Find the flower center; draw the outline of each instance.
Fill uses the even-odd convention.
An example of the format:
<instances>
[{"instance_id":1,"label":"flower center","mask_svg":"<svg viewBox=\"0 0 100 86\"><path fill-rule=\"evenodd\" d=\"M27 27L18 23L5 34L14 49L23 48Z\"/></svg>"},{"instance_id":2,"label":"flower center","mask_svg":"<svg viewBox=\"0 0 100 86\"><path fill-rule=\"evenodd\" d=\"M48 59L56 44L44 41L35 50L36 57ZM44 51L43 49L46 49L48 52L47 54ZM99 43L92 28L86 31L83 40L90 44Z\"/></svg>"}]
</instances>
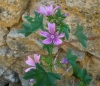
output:
<instances>
[{"instance_id":1,"label":"flower center","mask_svg":"<svg viewBox=\"0 0 100 86\"><path fill-rule=\"evenodd\" d=\"M51 35L51 39L54 39L55 38L54 35Z\"/></svg>"}]
</instances>

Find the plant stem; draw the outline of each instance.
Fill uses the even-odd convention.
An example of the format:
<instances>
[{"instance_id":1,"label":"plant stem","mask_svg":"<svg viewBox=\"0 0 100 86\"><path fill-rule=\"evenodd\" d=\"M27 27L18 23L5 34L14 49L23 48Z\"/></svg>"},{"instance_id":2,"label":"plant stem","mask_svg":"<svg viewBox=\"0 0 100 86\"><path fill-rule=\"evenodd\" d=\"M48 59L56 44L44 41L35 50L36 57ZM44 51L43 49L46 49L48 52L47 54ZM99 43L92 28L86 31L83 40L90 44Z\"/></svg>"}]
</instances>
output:
<instances>
[{"instance_id":1,"label":"plant stem","mask_svg":"<svg viewBox=\"0 0 100 86\"><path fill-rule=\"evenodd\" d=\"M50 54L50 56L51 60L49 61L51 61L50 64L51 69L50 69L52 73L53 62L52 64L53 58L52 53L53 47L51 47Z\"/></svg>"}]
</instances>

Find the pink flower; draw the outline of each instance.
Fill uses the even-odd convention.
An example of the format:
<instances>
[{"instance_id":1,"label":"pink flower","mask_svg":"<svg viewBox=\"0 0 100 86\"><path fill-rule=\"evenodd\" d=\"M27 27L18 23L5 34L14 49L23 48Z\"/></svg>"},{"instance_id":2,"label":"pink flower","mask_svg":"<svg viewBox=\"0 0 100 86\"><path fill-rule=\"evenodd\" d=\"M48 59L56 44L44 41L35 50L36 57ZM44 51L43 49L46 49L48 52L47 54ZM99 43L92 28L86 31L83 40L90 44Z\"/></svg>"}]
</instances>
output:
<instances>
[{"instance_id":1,"label":"pink flower","mask_svg":"<svg viewBox=\"0 0 100 86\"><path fill-rule=\"evenodd\" d=\"M53 23L48 23L48 30L50 31L46 32L48 31L42 31L41 30L40 35L45 37L47 38L43 40L42 43L45 44L49 44L54 43L54 45L57 45L62 44L62 40L60 38L64 37L66 35L63 33L62 32L59 36L59 34L56 30L56 28L55 23L51 24Z\"/></svg>"},{"instance_id":2,"label":"pink flower","mask_svg":"<svg viewBox=\"0 0 100 86\"><path fill-rule=\"evenodd\" d=\"M27 72L31 70L29 69L36 69L36 67L35 63L39 63L40 55L36 54L34 54L34 60L31 59L29 55L28 58L29 59L25 61L27 65L28 64L30 66L32 66L28 68L24 71Z\"/></svg>"},{"instance_id":3,"label":"pink flower","mask_svg":"<svg viewBox=\"0 0 100 86\"><path fill-rule=\"evenodd\" d=\"M53 6L51 5L47 6L44 8L45 7L41 6L40 7L37 11L37 12L46 16L49 16L53 14L56 10L60 8L59 6L58 6L53 9Z\"/></svg>"}]
</instances>

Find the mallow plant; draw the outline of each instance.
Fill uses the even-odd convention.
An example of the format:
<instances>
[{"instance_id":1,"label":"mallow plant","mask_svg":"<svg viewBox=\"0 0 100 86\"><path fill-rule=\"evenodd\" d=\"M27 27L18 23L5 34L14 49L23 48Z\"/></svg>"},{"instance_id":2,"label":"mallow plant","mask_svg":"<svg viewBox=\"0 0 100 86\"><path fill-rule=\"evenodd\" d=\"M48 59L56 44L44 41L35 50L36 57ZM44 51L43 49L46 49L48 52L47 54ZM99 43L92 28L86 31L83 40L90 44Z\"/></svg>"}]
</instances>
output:
<instances>
[{"instance_id":1,"label":"mallow plant","mask_svg":"<svg viewBox=\"0 0 100 86\"><path fill-rule=\"evenodd\" d=\"M54 72L54 66L55 64L53 62L54 58L53 57L53 49L56 45L56 47L60 45L64 42L65 39L68 40L70 31L68 24L64 23L64 19L69 15L67 14L62 13L59 6L57 6L54 8L53 9L53 5L49 5L45 7L41 6L40 7L40 8L33 13L35 13L34 17L26 16L25 17L28 23L24 22L23 21L22 27L23 25L23 29L19 30L18 33L21 33L25 35L25 37L26 37L35 32L38 30L40 31L40 33L36 33L39 35L41 42L43 45L43 49L46 49L48 53L49 57L45 57L38 54L34 54L34 58L32 59L29 55L28 58L26 61L26 64L29 65L29 69L28 67L25 71L24 77L22 77L26 80L30 80L30 82L33 82L33 86L56 86L56 80L60 80L62 79L61 75L58 74ZM65 56L62 60L57 63L62 64L68 65L68 64L72 66L73 72L72 76L73 76L78 79L79 83L77 86L85 86L89 85L92 79L93 78L88 75L86 68L83 69L79 67L76 61L78 57L75 55L73 55L72 50L69 49ZM74 35L76 36L78 40L83 46L84 47L86 47L86 44L87 38L83 32L83 27L81 25L77 24L76 30ZM48 65L46 67L42 62L43 59ZM47 19L45 23L43 22L44 20L44 17L46 17L45 19Z\"/></svg>"}]
</instances>

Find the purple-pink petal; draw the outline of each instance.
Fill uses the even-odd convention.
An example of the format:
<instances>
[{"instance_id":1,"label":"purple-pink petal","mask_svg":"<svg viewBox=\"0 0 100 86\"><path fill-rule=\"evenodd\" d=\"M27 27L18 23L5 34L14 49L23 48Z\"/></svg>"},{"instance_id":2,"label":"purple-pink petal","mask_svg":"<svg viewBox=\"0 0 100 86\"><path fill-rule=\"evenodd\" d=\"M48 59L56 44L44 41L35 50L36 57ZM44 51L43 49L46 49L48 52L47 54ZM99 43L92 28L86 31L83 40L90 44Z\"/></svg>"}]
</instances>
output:
<instances>
[{"instance_id":1,"label":"purple-pink petal","mask_svg":"<svg viewBox=\"0 0 100 86\"><path fill-rule=\"evenodd\" d=\"M59 62L62 63L68 64L69 63L67 59L68 58L64 58Z\"/></svg>"},{"instance_id":2,"label":"purple-pink petal","mask_svg":"<svg viewBox=\"0 0 100 86\"><path fill-rule=\"evenodd\" d=\"M62 38L66 36L64 35L66 34L62 33L57 37Z\"/></svg>"},{"instance_id":3,"label":"purple-pink petal","mask_svg":"<svg viewBox=\"0 0 100 86\"><path fill-rule=\"evenodd\" d=\"M62 44L62 40L58 38L55 38L53 41L54 45L58 45Z\"/></svg>"},{"instance_id":4,"label":"purple-pink petal","mask_svg":"<svg viewBox=\"0 0 100 86\"><path fill-rule=\"evenodd\" d=\"M35 63L39 63L40 57L40 55L36 54L34 54L34 59Z\"/></svg>"},{"instance_id":5,"label":"purple-pink petal","mask_svg":"<svg viewBox=\"0 0 100 86\"><path fill-rule=\"evenodd\" d=\"M45 31L41 31L40 34L42 36L47 37L51 35L49 33Z\"/></svg>"},{"instance_id":6,"label":"purple-pink petal","mask_svg":"<svg viewBox=\"0 0 100 86\"><path fill-rule=\"evenodd\" d=\"M53 8L51 4L50 6L46 6L47 17L48 16L52 14L52 10Z\"/></svg>"},{"instance_id":7,"label":"purple-pink petal","mask_svg":"<svg viewBox=\"0 0 100 86\"><path fill-rule=\"evenodd\" d=\"M48 39L45 39L41 42L44 44L51 44L52 43L52 39L46 38Z\"/></svg>"},{"instance_id":8,"label":"purple-pink petal","mask_svg":"<svg viewBox=\"0 0 100 86\"><path fill-rule=\"evenodd\" d=\"M50 12L52 12L53 8L52 3L49 7Z\"/></svg>"},{"instance_id":9,"label":"purple-pink petal","mask_svg":"<svg viewBox=\"0 0 100 86\"><path fill-rule=\"evenodd\" d=\"M62 38L66 35L63 33L60 34L60 36L58 31L57 33L56 31L55 36L59 38Z\"/></svg>"},{"instance_id":10,"label":"purple-pink petal","mask_svg":"<svg viewBox=\"0 0 100 86\"><path fill-rule=\"evenodd\" d=\"M53 10L52 13L54 13L58 8L59 10L60 6L56 6Z\"/></svg>"},{"instance_id":11,"label":"purple-pink petal","mask_svg":"<svg viewBox=\"0 0 100 86\"><path fill-rule=\"evenodd\" d=\"M51 5L45 6L47 7L40 6L40 7L37 11L37 12L46 16L49 16L53 14L56 10L60 8L61 7L57 6L53 9L52 3Z\"/></svg>"},{"instance_id":12,"label":"purple-pink petal","mask_svg":"<svg viewBox=\"0 0 100 86\"><path fill-rule=\"evenodd\" d=\"M39 6L41 7L36 11L39 13L47 16L47 13L44 7L43 6Z\"/></svg>"},{"instance_id":13,"label":"purple-pink petal","mask_svg":"<svg viewBox=\"0 0 100 86\"><path fill-rule=\"evenodd\" d=\"M28 64L30 66L35 66L35 62L28 56L28 60L25 61L27 65Z\"/></svg>"},{"instance_id":14,"label":"purple-pink petal","mask_svg":"<svg viewBox=\"0 0 100 86\"><path fill-rule=\"evenodd\" d=\"M30 79L30 83L31 81L33 84L34 80L35 79Z\"/></svg>"},{"instance_id":15,"label":"purple-pink petal","mask_svg":"<svg viewBox=\"0 0 100 86\"><path fill-rule=\"evenodd\" d=\"M28 68L24 71L26 72L30 71L32 69L36 69L36 67L32 67Z\"/></svg>"},{"instance_id":16,"label":"purple-pink petal","mask_svg":"<svg viewBox=\"0 0 100 86\"><path fill-rule=\"evenodd\" d=\"M48 23L48 29L50 34L54 34L55 32L55 27L56 29L55 23L51 24L53 23Z\"/></svg>"}]
</instances>

